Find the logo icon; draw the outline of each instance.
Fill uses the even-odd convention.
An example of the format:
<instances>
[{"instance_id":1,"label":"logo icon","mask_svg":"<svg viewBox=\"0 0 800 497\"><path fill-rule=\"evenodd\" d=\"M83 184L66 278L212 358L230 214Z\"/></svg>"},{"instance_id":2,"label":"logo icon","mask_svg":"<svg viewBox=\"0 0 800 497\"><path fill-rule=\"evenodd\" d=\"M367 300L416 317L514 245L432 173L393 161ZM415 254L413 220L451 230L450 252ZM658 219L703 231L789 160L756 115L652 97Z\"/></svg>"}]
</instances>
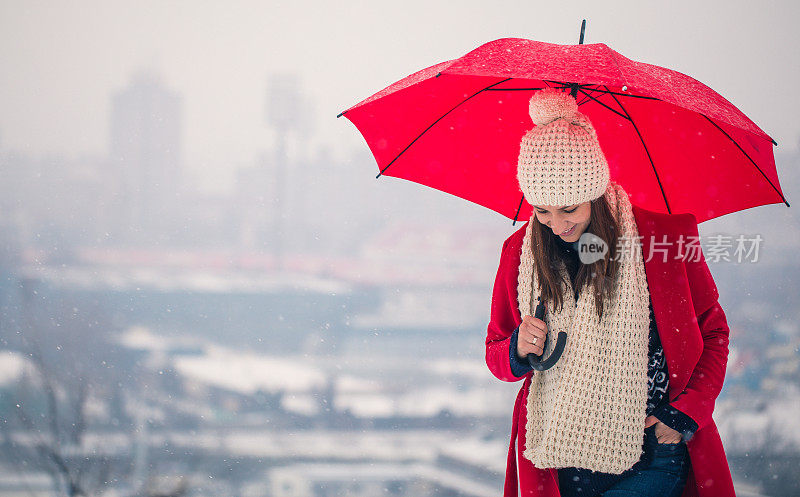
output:
<instances>
[{"instance_id":1,"label":"logo icon","mask_svg":"<svg viewBox=\"0 0 800 497\"><path fill-rule=\"evenodd\" d=\"M580 261L584 264L591 264L604 258L609 249L608 246L604 240L593 233L586 232L581 235L578 241L578 252Z\"/></svg>"}]
</instances>

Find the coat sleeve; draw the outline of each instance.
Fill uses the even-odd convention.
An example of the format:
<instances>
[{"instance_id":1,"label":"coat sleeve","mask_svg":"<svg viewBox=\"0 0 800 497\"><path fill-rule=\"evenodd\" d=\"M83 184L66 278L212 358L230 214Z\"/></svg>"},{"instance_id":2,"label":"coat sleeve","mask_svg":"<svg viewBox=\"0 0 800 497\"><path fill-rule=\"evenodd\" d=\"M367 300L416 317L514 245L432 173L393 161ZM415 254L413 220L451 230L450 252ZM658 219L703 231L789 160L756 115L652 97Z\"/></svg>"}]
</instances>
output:
<instances>
[{"instance_id":1,"label":"coat sleeve","mask_svg":"<svg viewBox=\"0 0 800 497\"><path fill-rule=\"evenodd\" d=\"M519 330L519 324L512 333L510 338L509 353L509 358L512 371L516 377L524 377L526 373L533 370L533 369L526 357L525 359L521 359L516 353Z\"/></svg>"},{"instance_id":2,"label":"coat sleeve","mask_svg":"<svg viewBox=\"0 0 800 497\"><path fill-rule=\"evenodd\" d=\"M510 353L511 335L518 325L512 306L516 304L517 299L516 292L517 267L515 267L512 250L508 250L510 237L503 245L498 269L494 284L491 301L490 320L487 330L485 360L490 371L500 380L512 382L526 377L527 373L517 377L511 369Z\"/></svg>"},{"instance_id":3,"label":"coat sleeve","mask_svg":"<svg viewBox=\"0 0 800 497\"><path fill-rule=\"evenodd\" d=\"M725 314L718 301L718 291L701 250L696 257L686 258L685 265L691 294L703 342L703 349L685 389L670 404L693 419L698 424L698 430L710 424L716 399L721 391L726 371L728 357L729 329ZM686 232L691 236L698 236L696 218L690 214L691 222Z\"/></svg>"}]
</instances>

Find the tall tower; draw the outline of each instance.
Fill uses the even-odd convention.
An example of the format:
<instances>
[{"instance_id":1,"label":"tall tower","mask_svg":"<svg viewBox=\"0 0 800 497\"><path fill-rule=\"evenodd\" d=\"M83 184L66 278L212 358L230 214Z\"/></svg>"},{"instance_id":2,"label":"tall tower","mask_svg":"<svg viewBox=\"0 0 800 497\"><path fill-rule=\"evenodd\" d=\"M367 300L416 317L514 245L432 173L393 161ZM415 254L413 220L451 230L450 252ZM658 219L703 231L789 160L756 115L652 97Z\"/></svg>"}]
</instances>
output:
<instances>
[{"instance_id":1,"label":"tall tower","mask_svg":"<svg viewBox=\"0 0 800 497\"><path fill-rule=\"evenodd\" d=\"M182 97L164 86L157 75L146 72L139 72L127 87L113 95L111 109L110 153L111 161L119 178L120 200L124 221L129 230L124 236L130 241L155 241L169 237L170 222L176 218L181 177L180 160L182 117Z\"/></svg>"},{"instance_id":2,"label":"tall tower","mask_svg":"<svg viewBox=\"0 0 800 497\"><path fill-rule=\"evenodd\" d=\"M308 117L300 90L297 76L289 74L272 75L268 85L265 115L267 123L273 126L276 132L276 149L274 169L275 173L275 197L270 204L274 211L273 217L275 230L271 239L279 271L285 270L285 254L290 241L291 221L299 219L289 211L292 204L290 200L293 179L287 151L290 134L305 135Z\"/></svg>"}]
</instances>

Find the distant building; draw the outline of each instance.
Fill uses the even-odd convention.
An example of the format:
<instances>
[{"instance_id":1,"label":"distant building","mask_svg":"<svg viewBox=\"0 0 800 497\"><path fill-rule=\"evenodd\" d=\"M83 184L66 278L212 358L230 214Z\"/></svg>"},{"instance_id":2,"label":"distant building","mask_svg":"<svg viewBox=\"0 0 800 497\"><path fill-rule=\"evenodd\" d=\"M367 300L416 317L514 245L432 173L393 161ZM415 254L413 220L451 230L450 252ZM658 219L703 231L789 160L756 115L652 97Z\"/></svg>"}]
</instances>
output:
<instances>
[{"instance_id":1,"label":"distant building","mask_svg":"<svg viewBox=\"0 0 800 497\"><path fill-rule=\"evenodd\" d=\"M129 241L154 241L153 235L164 235L170 229L170 220L177 218L174 214L180 205L178 199L181 186L180 155L183 118L182 98L179 94L166 88L156 76L148 73L137 74L128 87L118 92L112 97L109 148L111 164L119 180L119 201L125 225L130 228L128 235Z\"/></svg>"}]
</instances>

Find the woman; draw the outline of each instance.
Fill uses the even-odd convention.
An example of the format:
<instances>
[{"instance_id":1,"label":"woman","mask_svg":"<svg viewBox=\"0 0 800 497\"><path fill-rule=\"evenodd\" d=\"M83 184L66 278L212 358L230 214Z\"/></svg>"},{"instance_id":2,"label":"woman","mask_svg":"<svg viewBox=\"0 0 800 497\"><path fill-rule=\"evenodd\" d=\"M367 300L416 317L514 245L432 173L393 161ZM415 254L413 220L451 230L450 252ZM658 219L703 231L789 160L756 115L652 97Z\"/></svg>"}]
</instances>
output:
<instances>
[{"instance_id":1,"label":"woman","mask_svg":"<svg viewBox=\"0 0 800 497\"><path fill-rule=\"evenodd\" d=\"M728 327L713 280L701 253L687 253L685 244L697 239L696 219L691 214L669 215L652 212L631 204L623 188L610 180L609 169L590 121L578 109L573 97L553 89L535 93L529 104L534 126L522 139L517 173L521 190L535 210L531 220L505 241L495 284L486 343L486 364L501 381L524 381L515 405L505 487L506 496L524 495L561 496L734 496L728 464L711 413L723 381L728 352ZM561 330L569 336L562 356L553 368L535 372L527 363L527 355L549 356ZM545 305L544 319L532 318L538 297Z\"/></svg>"}]
</instances>

